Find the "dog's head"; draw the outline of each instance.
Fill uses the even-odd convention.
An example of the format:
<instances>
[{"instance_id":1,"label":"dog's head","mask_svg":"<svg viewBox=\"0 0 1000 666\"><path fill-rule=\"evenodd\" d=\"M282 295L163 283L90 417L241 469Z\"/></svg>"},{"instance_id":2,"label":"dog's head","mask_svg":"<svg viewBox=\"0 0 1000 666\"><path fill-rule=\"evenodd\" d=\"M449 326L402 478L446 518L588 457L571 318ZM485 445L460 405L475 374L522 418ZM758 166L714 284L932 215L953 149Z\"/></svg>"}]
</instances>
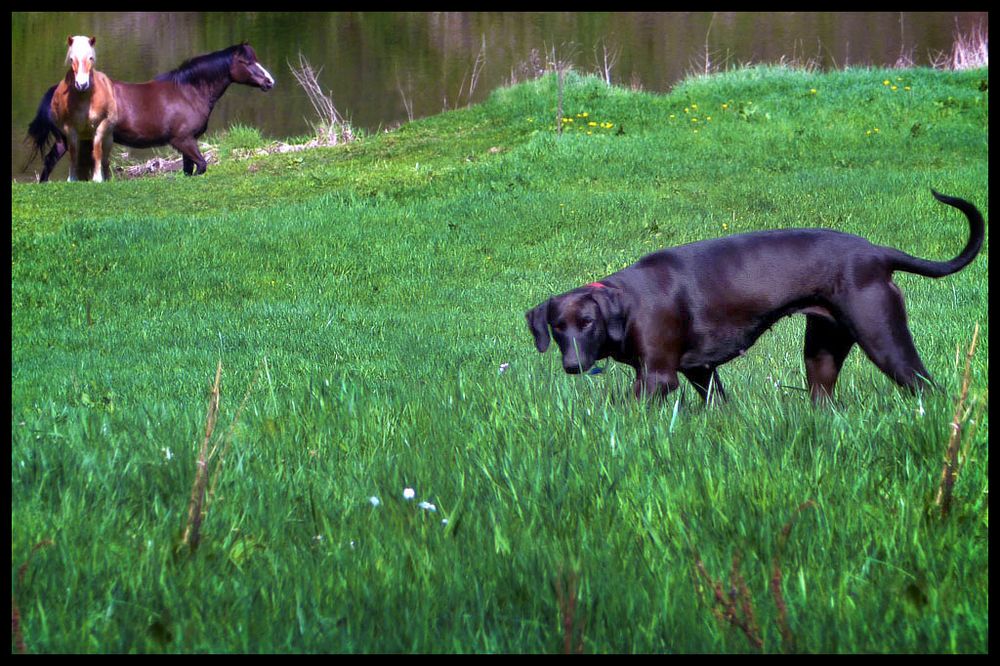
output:
<instances>
[{"instance_id":1,"label":"dog's head","mask_svg":"<svg viewBox=\"0 0 1000 666\"><path fill-rule=\"evenodd\" d=\"M524 314L535 339L536 348L543 353L548 349L550 342L550 331L561 352L564 370L571 374L586 372L598 360L609 354L608 343L620 344L624 337L625 321L620 290L597 283L550 298Z\"/></svg>"}]
</instances>

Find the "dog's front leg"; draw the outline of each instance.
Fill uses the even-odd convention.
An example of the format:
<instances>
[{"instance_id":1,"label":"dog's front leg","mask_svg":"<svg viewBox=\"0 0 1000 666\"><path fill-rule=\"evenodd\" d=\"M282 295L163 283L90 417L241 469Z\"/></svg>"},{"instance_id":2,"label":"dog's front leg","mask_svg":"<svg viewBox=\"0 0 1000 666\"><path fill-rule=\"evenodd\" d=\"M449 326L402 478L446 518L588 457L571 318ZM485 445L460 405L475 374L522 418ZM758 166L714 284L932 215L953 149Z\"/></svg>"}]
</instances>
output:
<instances>
[{"instance_id":1,"label":"dog's front leg","mask_svg":"<svg viewBox=\"0 0 1000 666\"><path fill-rule=\"evenodd\" d=\"M692 384L702 399L705 403L724 402L728 399L717 371L715 368L696 368L686 370L682 372Z\"/></svg>"},{"instance_id":2,"label":"dog's front leg","mask_svg":"<svg viewBox=\"0 0 1000 666\"><path fill-rule=\"evenodd\" d=\"M679 387L679 382L676 371L672 369L651 370L647 369L638 369L636 378L633 387L636 398L641 399L649 397L658 398L664 398L672 391Z\"/></svg>"}]
</instances>

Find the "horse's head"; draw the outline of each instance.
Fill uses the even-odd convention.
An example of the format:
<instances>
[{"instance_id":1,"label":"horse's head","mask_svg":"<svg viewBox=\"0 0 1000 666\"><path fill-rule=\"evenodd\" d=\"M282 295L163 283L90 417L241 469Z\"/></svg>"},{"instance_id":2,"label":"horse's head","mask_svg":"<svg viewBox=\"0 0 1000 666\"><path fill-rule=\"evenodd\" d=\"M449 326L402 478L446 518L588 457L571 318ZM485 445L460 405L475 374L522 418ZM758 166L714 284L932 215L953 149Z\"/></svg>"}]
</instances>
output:
<instances>
[{"instance_id":1,"label":"horse's head","mask_svg":"<svg viewBox=\"0 0 1000 666\"><path fill-rule=\"evenodd\" d=\"M97 38L84 36L69 36L67 42L69 47L67 52L66 63L71 66L73 74L75 88L80 91L87 91L91 84L91 72L97 57L94 48Z\"/></svg>"},{"instance_id":2,"label":"horse's head","mask_svg":"<svg viewBox=\"0 0 1000 666\"><path fill-rule=\"evenodd\" d=\"M235 49L230 67L230 74L233 81L241 84L254 86L266 91L272 88L275 84L275 80L271 75L258 61L254 50L249 44L245 42Z\"/></svg>"}]
</instances>

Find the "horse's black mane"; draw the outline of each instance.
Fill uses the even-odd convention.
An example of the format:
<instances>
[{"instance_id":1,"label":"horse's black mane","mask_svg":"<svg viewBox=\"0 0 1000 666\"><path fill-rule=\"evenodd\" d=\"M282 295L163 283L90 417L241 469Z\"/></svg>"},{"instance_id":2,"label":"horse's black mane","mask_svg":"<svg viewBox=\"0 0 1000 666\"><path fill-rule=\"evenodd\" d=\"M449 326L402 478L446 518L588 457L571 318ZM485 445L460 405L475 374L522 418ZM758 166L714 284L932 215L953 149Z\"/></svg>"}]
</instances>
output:
<instances>
[{"instance_id":1,"label":"horse's black mane","mask_svg":"<svg viewBox=\"0 0 1000 666\"><path fill-rule=\"evenodd\" d=\"M155 81L170 81L181 84L190 84L202 81L228 77L228 71L235 53L244 47L244 44L238 44L219 51L194 57L185 61L175 69L156 76Z\"/></svg>"}]
</instances>

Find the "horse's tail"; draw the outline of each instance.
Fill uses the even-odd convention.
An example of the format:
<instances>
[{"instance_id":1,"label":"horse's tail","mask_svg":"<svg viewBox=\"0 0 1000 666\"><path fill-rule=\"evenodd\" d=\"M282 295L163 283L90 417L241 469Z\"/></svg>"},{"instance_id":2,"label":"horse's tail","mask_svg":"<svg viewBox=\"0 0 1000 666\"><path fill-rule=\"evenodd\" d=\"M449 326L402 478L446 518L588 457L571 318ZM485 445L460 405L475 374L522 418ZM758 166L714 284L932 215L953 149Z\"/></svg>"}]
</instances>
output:
<instances>
[{"instance_id":1,"label":"horse's tail","mask_svg":"<svg viewBox=\"0 0 1000 666\"><path fill-rule=\"evenodd\" d=\"M28 135L25 140L31 147L31 152L21 171L27 170L29 164L34 160L35 156L45 153L49 146L50 141L65 142L65 138L52 117L51 102L57 86L53 85L45 94L39 104L35 117L28 126Z\"/></svg>"}]
</instances>

